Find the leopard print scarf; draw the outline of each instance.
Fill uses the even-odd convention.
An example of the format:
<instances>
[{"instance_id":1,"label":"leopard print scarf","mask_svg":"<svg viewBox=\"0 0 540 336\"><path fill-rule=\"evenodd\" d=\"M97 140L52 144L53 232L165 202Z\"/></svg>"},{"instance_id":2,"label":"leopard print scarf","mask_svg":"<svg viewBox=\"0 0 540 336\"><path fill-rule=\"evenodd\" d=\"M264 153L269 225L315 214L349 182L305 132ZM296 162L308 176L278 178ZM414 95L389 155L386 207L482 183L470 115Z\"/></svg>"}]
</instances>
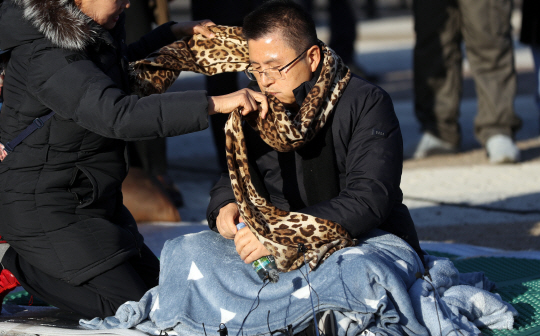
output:
<instances>
[{"instance_id":1,"label":"leopard print scarf","mask_svg":"<svg viewBox=\"0 0 540 336\"><path fill-rule=\"evenodd\" d=\"M315 269L318 264L339 249L353 245L353 241L346 230L338 224L328 220L301 213L284 211L277 208L259 194L252 184L248 165L247 152L242 126L242 117L239 110L231 113L225 127L226 139L227 162L232 186L241 215L248 227L275 258L279 270L285 272L296 269L308 262L311 269ZM216 26L211 28L216 35L214 39L206 39L200 36L195 36L189 40L177 42L161 49L145 60L134 63L133 74L140 89L136 91L144 95L163 92L171 85L182 70L196 71L210 75L230 71L242 71L247 67L249 60L246 41L241 37L241 28ZM286 152L298 149L310 141L325 124L337 103L351 76L350 71L330 48L322 44L322 69L318 80L305 99L297 115L291 120L288 116L283 105L273 96L268 97L270 109L266 119L256 118L247 121L254 128L265 142L277 151ZM303 255L298 252L298 244L303 244L307 250Z\"/></svg>"},{"instance_id":2,"label":"leopard print scarf","mask_svg":"<svg viewBox=\"0 0 540 336\"><path fill-rule=\"evenodd\" d=\"M141 97L164 92L175 82L181 71L188 71L200 73L211 76L219 73L244 71L247 67L249 60L247 43L242 36L242 31L241 27L219 26L212 26L208 28L216 35L213 39L208 39L201 35L197 35L177 41L152 53L146 58L130 64L130 82L132 91Z\"/></svg>"}]
</instances>

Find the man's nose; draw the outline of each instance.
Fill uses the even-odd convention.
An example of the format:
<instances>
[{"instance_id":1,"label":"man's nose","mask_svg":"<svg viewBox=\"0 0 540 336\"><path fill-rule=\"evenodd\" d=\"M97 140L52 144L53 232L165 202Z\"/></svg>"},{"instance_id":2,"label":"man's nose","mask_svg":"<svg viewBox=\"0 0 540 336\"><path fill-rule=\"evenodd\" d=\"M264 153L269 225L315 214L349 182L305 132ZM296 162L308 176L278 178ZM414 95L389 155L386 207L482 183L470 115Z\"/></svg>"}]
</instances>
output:
<instances>
[{"instance_id":1,"label":"man's nose","mask_svg":"<svg viewBox=\"0 0 540 336\"><path fill-rule=\"evenodd\" d=\"M126 0L125 3L125 5L124 5L126 9L130 7L130 0Z\"/></svg>"},{"instance_id":2,"label":"man's nose","mask_svg":"<svg viewBox=\"0 0 540 336\"><path fill-rule=\"evenodd\" d=\"M263 72L260 77L260 81L263 86L267 87L272 84L275 80L276 79L271 79L267 76L265 72Z\"/></svg>"}]
</instances>

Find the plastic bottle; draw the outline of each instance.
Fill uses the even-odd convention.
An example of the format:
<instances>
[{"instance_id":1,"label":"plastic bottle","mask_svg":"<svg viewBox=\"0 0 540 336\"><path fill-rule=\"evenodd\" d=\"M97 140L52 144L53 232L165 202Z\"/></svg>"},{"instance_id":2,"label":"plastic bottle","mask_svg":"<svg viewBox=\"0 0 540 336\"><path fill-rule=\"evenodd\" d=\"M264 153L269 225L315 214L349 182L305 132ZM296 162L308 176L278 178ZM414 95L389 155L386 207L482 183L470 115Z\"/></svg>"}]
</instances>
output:
<instances>
[{"instance_id":1,"label":"plastic bottle","mask_svg":"<svg viewBox=\"0 0 540 336\"><path fill-rule=\"evenodd\" d=\"M274 257L271 255L267 255L269 256L264 256L252 262L252 266L258 275L260 279L264 281L267 277L271 283L277 283L279 279L279 272L276 265ZM238 230L242 229L246 226L244 222L239 222L236 226Z\"/></svg>"}]
</instances>

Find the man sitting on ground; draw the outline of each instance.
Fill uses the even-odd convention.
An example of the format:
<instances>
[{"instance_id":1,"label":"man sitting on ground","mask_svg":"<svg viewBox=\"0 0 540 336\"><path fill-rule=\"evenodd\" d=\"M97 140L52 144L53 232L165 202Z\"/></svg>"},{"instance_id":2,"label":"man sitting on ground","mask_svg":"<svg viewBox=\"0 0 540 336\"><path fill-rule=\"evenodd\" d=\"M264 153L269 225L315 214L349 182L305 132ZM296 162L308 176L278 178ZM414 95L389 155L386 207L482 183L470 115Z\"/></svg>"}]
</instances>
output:
<instances>
[{"instance_id":1,"label":"man sitting on ground","mask_svg":"<svg viewBox=\"0 0 540 336\"><path fill-rule=\"evenodd\" d=\"M402 203L403 195L400 186L403 160L402 137L391 99L385 91L359 77L353 76L346 84L338 84L340 96L330 102L335 105L324 117L308 126L316 134L301 147L293 145L286 149L277 151L260 138L261 129L255 130L245 122L243 126L249 164L249 178L257 193L280 210L310 215L339 224L353 238L359 238L373 229L378 228L394 234L407 242L421 255L421 250L414 225L407 207ZM313 104L313 89L324 69L323 60L329 49L319 43L312 18L292 2L271 1L258 8L244 19L243 32L248 44L250 65L245 71L253 86L270 97L275 97L284 105L286 114L293 125L306 119L302 114L310 113L307 104ZM237 231L235 224L244 220L238 208L243 206L235 197L236 188L232 187L243 179L235 177L232 182L229 175L224 175L212 190L207 215L209 226L226 238L235 240L236 248L242 259L248 263L271 253L248 227ZM323 103L321 109L327 108L327 103ZM316 128L324 122L324 127Z\"/></svg>"}]
</instances>

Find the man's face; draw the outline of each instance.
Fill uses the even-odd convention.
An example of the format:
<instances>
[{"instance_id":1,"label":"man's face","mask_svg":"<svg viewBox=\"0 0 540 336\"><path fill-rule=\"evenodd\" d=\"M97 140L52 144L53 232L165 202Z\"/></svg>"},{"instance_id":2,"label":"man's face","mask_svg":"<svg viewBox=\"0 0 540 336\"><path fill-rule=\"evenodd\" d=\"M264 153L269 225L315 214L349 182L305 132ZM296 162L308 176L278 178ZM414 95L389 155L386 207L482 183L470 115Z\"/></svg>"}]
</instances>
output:
<instances>
[{"instance_id":1,"label":"man's face","mask_svg":"<svg viewBox=\"0 0 540 336\"><path fill-rule=\"evenodd\" d=\"M278 32L274 32L256 40L248 40L249 55L252 68L255 70L254 73L260 88L263 93L273 95L286 105L290 105L296 103L293 91L303 82L308 81L312 78L312 74L317 68L320 58L319 47L313 46L308 50L297 60L281 71L282 78L278 79L270 79L264 74L259 74L258 71L263 71L272 68L280 69L299 56L299 52L288 46Z\"/></svg>"}]
</instances>

